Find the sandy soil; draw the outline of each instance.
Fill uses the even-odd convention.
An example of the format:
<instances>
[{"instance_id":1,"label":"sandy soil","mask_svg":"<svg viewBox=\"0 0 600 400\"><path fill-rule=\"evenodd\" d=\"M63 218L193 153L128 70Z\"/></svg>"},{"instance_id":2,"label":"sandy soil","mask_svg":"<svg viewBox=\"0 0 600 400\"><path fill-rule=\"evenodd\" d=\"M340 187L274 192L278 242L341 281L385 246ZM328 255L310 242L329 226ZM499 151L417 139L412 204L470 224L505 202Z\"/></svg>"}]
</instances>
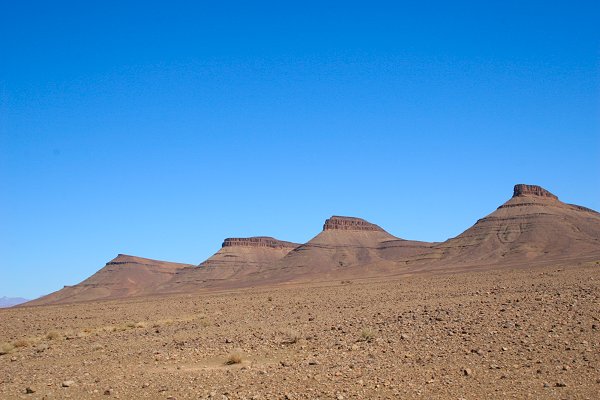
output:
<instances>
[{"instance_id":1,"label":"sandy soil","mask_svg":"<svg viewBox=\"0 0 600 400\"><path fill-rule=\"evenodd\" d=\"M596 262L582 265L559 265L526 269L399 277L385 281L330 282L326 284L254 289L226 293L194 294L66 305L0 310L0 340L4 354L0 356L0 398L54 399L111 398L194 399L198 398L233 399L360 399L368 398L477 399L489 398L598 399L600 392L600 264ZM241 356L241 363L227 364L229 360Z\"/></svg>"}]
</instances>

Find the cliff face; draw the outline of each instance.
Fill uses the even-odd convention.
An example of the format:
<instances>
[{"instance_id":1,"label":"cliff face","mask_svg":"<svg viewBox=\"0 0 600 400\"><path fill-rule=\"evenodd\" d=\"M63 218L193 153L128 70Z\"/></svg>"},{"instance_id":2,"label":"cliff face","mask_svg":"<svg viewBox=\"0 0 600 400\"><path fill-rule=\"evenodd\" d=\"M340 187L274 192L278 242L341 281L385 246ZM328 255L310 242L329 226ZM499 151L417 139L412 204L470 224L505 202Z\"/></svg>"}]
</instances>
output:
<instances>
[{"instance_id":1,"label":"cliff face","mask_svg":"<svg viewBox=\"0 0 600 400\"><path fill-rule=\"evenodd\" d=\"M384 231L382 228L374 224L368 222L363 219L353 217L333 216L326 220L323 227L323 231L332 230L360 231Z\"/></svg>"},{"instance_id":2,"label":"cliff face","mask_svg":"<svg viewBox=\"0 0 600 400\"><path fill-rule=\"evenodd\" d=\"M529 196L533 196L542 197L558 200L558 197L551 193L547 190L537 185L518 184L514 186L513 197Z\"/></svg>"},{"instance_id":3,"label":"cliff face","mask_svg":"<svg viewBox=\"0 0 600 400\"><path fill-rule=\"evenodd\" d=\"M276 248L294 248L298 246L298 244L279 240L271 237L250 237L248 238L226 238L223 243L221 247L252 247L257 248L261 247Z\"/></svg>"}]
</instances>

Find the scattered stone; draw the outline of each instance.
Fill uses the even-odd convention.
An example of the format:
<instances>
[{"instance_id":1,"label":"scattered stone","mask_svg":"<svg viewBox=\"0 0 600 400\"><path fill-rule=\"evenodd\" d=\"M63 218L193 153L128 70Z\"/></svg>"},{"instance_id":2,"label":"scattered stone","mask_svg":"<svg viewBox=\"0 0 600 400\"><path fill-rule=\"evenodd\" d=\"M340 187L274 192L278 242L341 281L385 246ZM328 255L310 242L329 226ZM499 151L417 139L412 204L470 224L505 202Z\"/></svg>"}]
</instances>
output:
<instances>
[{"instance_id":1,"label":"scattered stone","mask_svg":"<svg viewBox=\"0 0 600 400\"><path fill-rule=\"evenodd\" d=\"M471 376L473 375L473 371L469 368L464 368L463 370L463 374L466 376Z\"/></svg>"},{"instance_id":2,"label":"scattered stone","mask_svg":"<svg viewBox=\"0 0 600 400\"><path fill-rule=\"evenodd\" d=\"M62 382L62 387L67 388L72 386L76 383L72 380L67 380Z\"/></svg>"},{"instance_id":3,"label":"scattered stone","mask_svg":"<svg viewBox=\"0 0 600 400\"><path fill-rule=\"evenodd\" d=\"M36 392L36 390L29 386L25 388L25 393L28 394L32 394Z\"/></svg>"},{"instance_id":4,"label":"scattered stone","mask_svg":"<svg viewBox=\"0 0 600 400\"><path fill-rule=\"evenodd\" d=\"M554 385L557 387L565 387L567 386L565 382L559 381L561 382L558 382Z\"/></svg>"},{"instance_id":5,"label":"scattered stone","mask_svg":"<svg viewBox=\"0 0 600 400\"><path fill-rule=\"evenodd\" d=\"M114 392L112 388L109 388L104 391L104 395L109 395L109 396L113 394L113 392Z\"/></svg>"}]
</instances>

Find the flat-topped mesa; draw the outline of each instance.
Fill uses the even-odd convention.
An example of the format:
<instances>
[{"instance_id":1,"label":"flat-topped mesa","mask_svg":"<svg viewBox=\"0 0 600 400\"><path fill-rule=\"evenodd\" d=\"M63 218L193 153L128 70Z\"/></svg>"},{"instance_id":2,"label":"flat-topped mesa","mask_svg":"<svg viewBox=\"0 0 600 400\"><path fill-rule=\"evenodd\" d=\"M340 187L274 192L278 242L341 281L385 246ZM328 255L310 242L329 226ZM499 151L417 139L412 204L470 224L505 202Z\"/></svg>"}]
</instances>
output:
<instances>
[{"instance_id":1,"label":"flat-topped mesa","mask_svg":"<svg viewBox=\"0 0 600 400\"><path fill-rule=\"evenodd\" d=\"M329 230L337 230L360 231L384 231L381 227L364 220L360 218L350 217L337 216L333 216L326 220L323 229L324 231Z\"/></svg>"},{"instance_id":2,"label":"flat-topped mesa","mask_svg":"<svg viewBox=\"0 0 600 400\"><path fill-rule=\"evenodd\" d=\"M530 196L535 196L553 199L558 201L558 197L541 187L536 185L518 184L514 186L514 190L513 197Z\"/></svg>"},{"instance_id":3,"label":"flat-topped mesa","mask_svg":"<svg viewBox=\"0 0 600 400\"><path fill-rule=\"evenodd\" d=\"M281 248L294 248L299 245L289 242L283 241L270 237L250 237L248 238L226 238L223 243L221 247L258 247Z\"/></svg>"}]
</instances>

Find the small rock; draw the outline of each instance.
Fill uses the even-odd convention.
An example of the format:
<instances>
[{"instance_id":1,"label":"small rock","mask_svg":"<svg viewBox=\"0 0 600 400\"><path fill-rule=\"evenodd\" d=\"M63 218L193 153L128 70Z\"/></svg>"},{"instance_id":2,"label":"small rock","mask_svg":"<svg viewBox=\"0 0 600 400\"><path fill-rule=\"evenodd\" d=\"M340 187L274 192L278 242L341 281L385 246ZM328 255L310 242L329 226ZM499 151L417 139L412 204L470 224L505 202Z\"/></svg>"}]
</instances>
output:
<instances>
[{"instance_id":1,"label":"small rock","mask_svg":"<svg viewBox=\"0 0 600 400\"><path fill-rule=\"evenodd\" d=\"M25 392L27 394L31 394L35 393L35 389L34 389L31 387L26 387Z\"/></svg>"},{"instance_id":2,"label":"small rock","mask_svg":"<svg viewBox=\"0 0 600 400\"><path fill-rule=\"evenodd\" d=\"M112 388L109 388L104 391L104 395L109 395L109 396L113 394L113 392L114 392Z\"/></svg>"},{"instance_id":3,"label":"small rock","mask_svg":"<svg viewBox=\"0 0 600 400\"><path fill-rule=\"evenodd\" d=\"M12 361L10 362L16 362L17 361L17 357L16 356L12 356L10 360Z\"/></svg>"},{"instance_id":4,"label":"small rock","mask_svg":"<svg viewBox=\"0 0 600 400\"><path fill-rule=\"evenodd\" d=\"M557 387L565 387L567 386L566 383L565 383L561 381L559 382L558 382L554 385Z\"/></svg>"},{"instance_id":5,"label":"small rock","mask_svg":"<svg viewBox=\"0 0 600 400\"><path fill-rule=\"evenodd\" d=\"M463 370L463 374L466 376L471 376L473 375L473 371L469 368L464 368Z\"/></svg>"},{"instance_id":6,"label":"small rock","mask_svg":"<svg viewBox=\"0 0 600 400\"><path fill-rule=\"evenodd\" d=\"M316 360L310 360L308 364L311 365L319 365L319 362Z\"/></svg>"},{"instance_id":7,"label":"small rock","mask_svg":"<svg viewBox=\"0 0 600 400\"><path fill-rule=\"evenodd\" d=\"M229 344L234 342L230 339L228 338L226 338L225 341L225 343Z\"/></svg>"},{"instance_id":8,"label":"small rock","mask_svg":"<svg viewBox=\"0 0 600 400\"><path fill-rule=\"evenodd\" d=\"M72 386L76 383L72 380L66 380L68 381L63 381L62 383L62 387L63 387L67 388Z\"/></svg>"},{"instance_id":9,"label":"small rock","mask_svg":"<svg viewBox=\"0 0 600 400\"><path fill-rule=\"evenodd\" d=\"M151 385L150 384L146 382L144 383L143 383L141 387L143 388L147 388Z\"/></svg>"}]
</instances>

